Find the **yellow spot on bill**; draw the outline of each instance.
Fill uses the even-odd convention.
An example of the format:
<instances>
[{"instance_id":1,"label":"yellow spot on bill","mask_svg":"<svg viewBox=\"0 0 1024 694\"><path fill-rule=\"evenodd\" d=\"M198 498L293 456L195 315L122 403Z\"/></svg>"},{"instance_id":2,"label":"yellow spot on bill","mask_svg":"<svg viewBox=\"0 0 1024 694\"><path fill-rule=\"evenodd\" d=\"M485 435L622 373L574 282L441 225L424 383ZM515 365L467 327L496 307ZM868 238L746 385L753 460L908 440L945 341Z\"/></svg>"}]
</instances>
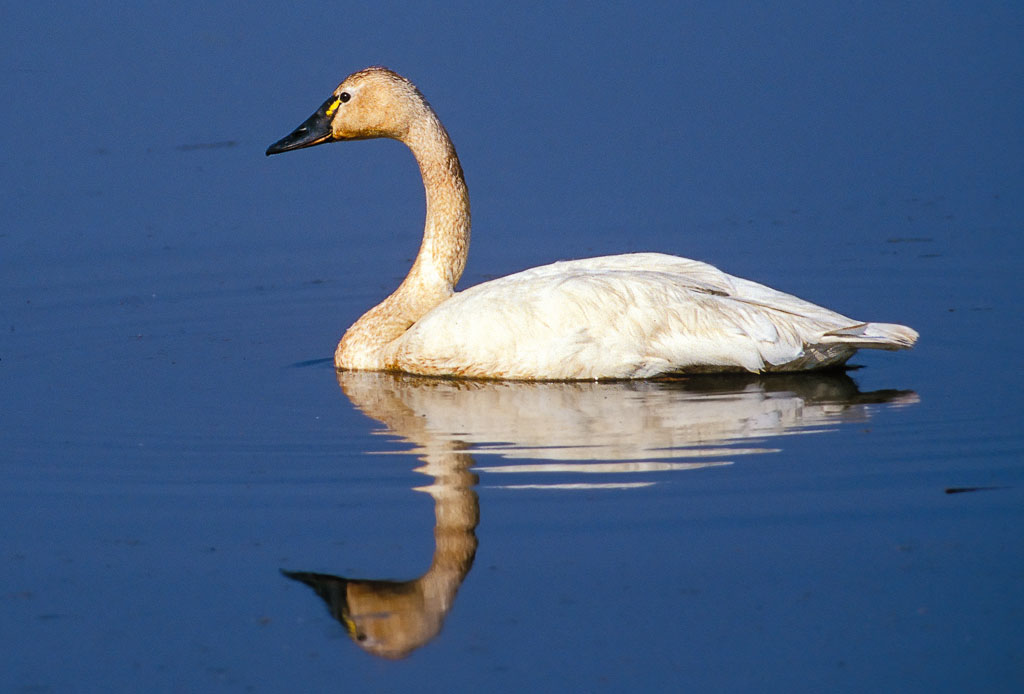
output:
<instances>
[{"instance_id":1,"label":"yellow spot on bill","mask_svg":"<svg viewBox=\"0 0 1024 694\"><path fill-rule=\"evenodd\" d=\"M331 105L327 108L326 113L327 116L332 116L336 112L339 107L341 103L340 99L336 97Z\"/></svg>"}]
</instances>

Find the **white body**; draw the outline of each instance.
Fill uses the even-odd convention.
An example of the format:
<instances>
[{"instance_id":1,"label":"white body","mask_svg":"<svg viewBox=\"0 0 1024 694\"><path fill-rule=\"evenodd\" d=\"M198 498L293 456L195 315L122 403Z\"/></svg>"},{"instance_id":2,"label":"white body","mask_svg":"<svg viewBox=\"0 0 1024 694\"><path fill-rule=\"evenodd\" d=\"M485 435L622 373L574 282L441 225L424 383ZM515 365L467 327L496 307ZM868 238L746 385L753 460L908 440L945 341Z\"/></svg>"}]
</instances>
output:
<instances>
[{"instance_id":1,"label":"white body","mask_svg":"<svg viewBox=\"0 0 1024 694\"><path fill-rule=\"evenodd\" d=\"M702 262L656 253L641 253L553 263L484 283L452 295L421 318L387 347L385 360L403 371L423 374L520 379L551 379L648 378L677 373L740 370L753 372L813 369L841 365L860 347L896 348L911 345L916 334L903 326L862 323L771 288L730 275Z\"/></svg>"}]
</instances>

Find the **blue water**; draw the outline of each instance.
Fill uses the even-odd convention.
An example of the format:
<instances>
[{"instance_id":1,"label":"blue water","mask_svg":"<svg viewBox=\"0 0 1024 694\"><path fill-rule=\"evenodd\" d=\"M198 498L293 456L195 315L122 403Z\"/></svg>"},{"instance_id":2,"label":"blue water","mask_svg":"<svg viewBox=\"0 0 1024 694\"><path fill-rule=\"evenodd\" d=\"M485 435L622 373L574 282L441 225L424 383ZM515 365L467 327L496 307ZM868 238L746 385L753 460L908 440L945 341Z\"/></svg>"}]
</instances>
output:
<instances>
[{"instance_id":1,"label":"blue water","mask_svg":"<svg viewBox=\"0 0 1024 694\"><path fill-rule=\"evenodd\" d=\"M613 9L463 5L259 6L215 2L152 7L31 3L8 8L0 25L3 223L0 227L0 622L0 691L272 691L398 690L1017 691L1024 685L1024 374L1016 339L1024 330L1019 259L1024 256L1024 11L1006 2L911 8L876 2L843 9L791 2L765 9L715 3ZM908 323L923 335L911 353L861 353L846 376L709 379L657 384L464 384L368 374L336 374L328 361L344 328L399 283L418 247L424 200L416 166L401 144L378 141L332 145L267 159L262 152L312 112L349 71L382 62L415 80L448 126L468 176L474 216L473 250L462 286L552 260L647 249L693 257L863 319Z\"/></svg>"}]
</instances>

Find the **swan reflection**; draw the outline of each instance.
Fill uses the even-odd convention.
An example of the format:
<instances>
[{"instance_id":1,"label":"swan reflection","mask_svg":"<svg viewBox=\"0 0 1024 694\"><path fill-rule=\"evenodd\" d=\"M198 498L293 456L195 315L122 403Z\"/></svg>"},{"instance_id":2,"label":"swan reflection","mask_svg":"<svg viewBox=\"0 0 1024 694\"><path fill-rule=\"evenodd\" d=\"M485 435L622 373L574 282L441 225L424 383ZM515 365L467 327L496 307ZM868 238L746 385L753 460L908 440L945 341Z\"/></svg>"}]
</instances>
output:
<instances>
[{"instance_id":1,"label":"swan reflection","mask_svg":"<svg viewBox=\"0 0 1024 694\"><path fill-rule=\"evenodd\" d=\"M647 473L729 465L736 456L777 451L768 442L775 436L824 432L842 422L866 422L878 408L909 405L919 401L912 391L883 390L861 393L852 379L843 373L758 376L706 376L677 381L604 383L554 383L448 380L375 372L340 372L337 378L344 393L360 411L384 425L378 432L408 442L423 464L415 470L431 478L431 483L414 489L431 494L435 503L435 549L431 565L421 577L408 581L357 579L300 571L282 573L315 589L355 642L370 653L389 658L402 658L437 635L476 554L479 507L476 472L484 474L505 488L628 488L655 484ZM543 478L550 473L580 475L575 481L552 483ZM602 473L616 476L613 481L597 483L591 480ZM477 466L472 455L485 456L489 463Z\"/></svg>"},{"instance_id":2,"label":"swan reflection","mask_svg":"<svg viewBox=\"0 0 1024 694\"><path fill-rule=\"evenodd\" d=\"M342 390L361 411L386 425L384 432L412 443L414 454L427 455L457 443L490 460L474 469L479 473L503 475L549 473L591 474L602 473L628 474L690 469L729 464L737 456L778 451L767 442L775 436L826 431L841 422L865 422L878 405L907 405L918 401L914 392L890 390L862 393L846 373L757 376L700 376L677 381L581 382L496 382L434 379L385 373L341 372L338 377ZM594 481L549 485L534 477L523 487L594 488ZM616 487L654 484L633 480L610 483Z\"/></svg>"}]
</instances>

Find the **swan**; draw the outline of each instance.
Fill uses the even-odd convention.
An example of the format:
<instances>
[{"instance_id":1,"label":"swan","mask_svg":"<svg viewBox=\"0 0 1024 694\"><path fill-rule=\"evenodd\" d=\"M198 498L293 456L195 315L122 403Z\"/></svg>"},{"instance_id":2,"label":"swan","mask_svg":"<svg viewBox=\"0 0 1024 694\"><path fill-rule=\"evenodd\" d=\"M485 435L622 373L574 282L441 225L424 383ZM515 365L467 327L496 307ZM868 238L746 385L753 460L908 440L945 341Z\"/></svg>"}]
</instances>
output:
<instances>
[{"instance_id":1,"label":"swan","mask_svg":"<svg viewBox=\"0 0 1024 694\"><path fill-rule=\"evenodd\" d=\"M523 380L647 379L681 374L727 371L770 372L839 368L860 348L896 350L912 347L919 334L903 325L857 321L769 287L725 273L706 263L658 253L639 253L555 262L454 292L465 267L470 239L470 202L463 172L451 139L431 106L412 82L387 68L375 66L350 74L310 118L265 151L269 155L336 141L387 138L399 140L411 150L420 168L426 195L426 218L422 244L407 276L393 294L361 316L344 334L334 355L337 370L397 371L430 376Z\"/></svg>"}]
</instances>

